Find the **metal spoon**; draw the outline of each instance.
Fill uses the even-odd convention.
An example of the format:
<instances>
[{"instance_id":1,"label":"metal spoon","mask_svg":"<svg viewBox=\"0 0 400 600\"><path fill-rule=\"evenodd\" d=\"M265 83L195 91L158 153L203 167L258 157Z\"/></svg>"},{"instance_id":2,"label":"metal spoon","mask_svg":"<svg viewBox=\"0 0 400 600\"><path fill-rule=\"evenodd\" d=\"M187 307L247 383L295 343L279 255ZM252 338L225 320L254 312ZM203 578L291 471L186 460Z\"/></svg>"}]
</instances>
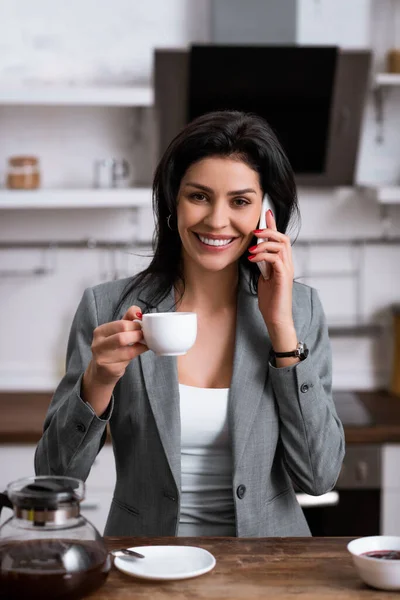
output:
<instances>
[{"instance_id":1,"label":"metal spoon","mask_svg":"<svg viewBox=\"0 0 400 600\"><path fill-rule=\"evenodd\" d=\"M135 551L124 548L116 550L113 550L110 552L113 556L118 557L122 557L126 556L138 558L145 558L145 556Z\"/></svg>"}]
</instances>

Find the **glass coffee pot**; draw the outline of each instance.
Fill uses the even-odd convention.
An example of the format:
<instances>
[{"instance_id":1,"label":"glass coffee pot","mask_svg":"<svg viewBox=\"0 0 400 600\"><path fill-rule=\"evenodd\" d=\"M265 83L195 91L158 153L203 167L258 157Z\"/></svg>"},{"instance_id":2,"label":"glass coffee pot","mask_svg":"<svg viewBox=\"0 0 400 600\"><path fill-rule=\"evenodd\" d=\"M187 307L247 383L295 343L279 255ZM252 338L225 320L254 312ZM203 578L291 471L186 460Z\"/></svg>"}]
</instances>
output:
<instances>
[{"instance_id":1,"label":"glass coffee pot","mask_svg":"<svg viewBox=\"0 0 400 600\"><path fill-rule=\"evenodd\" d=\"M85 487L82 481L70 477L36 476L17 480L8 485L6 492L0 495L0 512L2 507L12 508L15 514L0 527L0 599L48 600L76 600L82 598L102 585L108 576L111 564L110 557L102 537L92 524L80 515L80 503L84 497Z\"/></svg>"}]
</instances>

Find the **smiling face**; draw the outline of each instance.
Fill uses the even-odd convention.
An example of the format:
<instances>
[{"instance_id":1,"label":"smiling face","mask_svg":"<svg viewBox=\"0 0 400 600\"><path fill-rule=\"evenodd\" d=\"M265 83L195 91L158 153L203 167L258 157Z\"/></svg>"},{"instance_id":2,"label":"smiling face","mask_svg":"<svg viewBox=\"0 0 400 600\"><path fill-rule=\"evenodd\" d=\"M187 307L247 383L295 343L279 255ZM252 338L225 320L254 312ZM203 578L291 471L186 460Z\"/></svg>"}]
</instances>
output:
<instances>
[{"instance_id":1,"label":"smiling face","mask_svg":"<svg viewBox=\"0 0 400 600\"><path fill-rule=\"evenodd\" d=\"M238 158L217 157L203 159L191 165L183 176L178 193L177 206L177 222L183 248L184 263L193 262L198 266L207 270L219 271L236 262L247 249L259 221L262 201L262 193L258 173Z\"/></svg>"}]
</instances>

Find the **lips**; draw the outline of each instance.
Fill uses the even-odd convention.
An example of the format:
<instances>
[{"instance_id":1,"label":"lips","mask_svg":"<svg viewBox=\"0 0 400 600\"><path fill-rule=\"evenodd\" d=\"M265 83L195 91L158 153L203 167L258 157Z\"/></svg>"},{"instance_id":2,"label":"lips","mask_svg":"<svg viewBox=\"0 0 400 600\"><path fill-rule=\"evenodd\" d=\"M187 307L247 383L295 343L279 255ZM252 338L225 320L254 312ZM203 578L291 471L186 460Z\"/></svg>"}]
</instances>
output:
<instances>
[{"instance_id":1,"label":"lips","mask_svg":"<svg viewBox=\"0 0 400 600\"><path fill-rule=\"evenodd\" d=\"M199 235L198 237L202 243L210 246L219 247L225 246L232 242L232 238L224 239L215 239L206 237Z\"/></svg>"},{"instance_id":2,"label":"lips","mask_svg":"<svg viewBox=\"0 0 400 600\"><path fill-rule=\"evenodd\" d=\"M195 236L202 246L204 247L215 249L215 248L220 249L226 248L232 245L232 244L237 238L233 236L225 235L217 236L219 235L196 233L198 232L193 232Z\"/></svg>"},{"instance_id":3,"label":"lips","mask_svg":"<svg viewBox=\"0 0 400 600\"><path fill-rule=\"evenodd\" d=\"M237 238L229 236L217 236L209 234L205 235L193 232L196 238L203 249L214 251L222 251L230 247Z\"/></svg>"}]
</instances>

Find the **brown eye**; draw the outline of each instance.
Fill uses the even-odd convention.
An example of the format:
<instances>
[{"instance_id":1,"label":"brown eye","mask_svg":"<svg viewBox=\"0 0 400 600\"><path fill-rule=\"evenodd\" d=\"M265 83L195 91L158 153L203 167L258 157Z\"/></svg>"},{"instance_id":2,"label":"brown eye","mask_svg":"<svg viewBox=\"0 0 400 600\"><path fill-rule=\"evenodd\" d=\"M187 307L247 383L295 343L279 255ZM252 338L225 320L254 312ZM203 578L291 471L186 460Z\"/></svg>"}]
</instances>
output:
<instances>
[{"instance_id":1,"label":"brown eye","mask_svg":"<svg viewBox=\"0 0 400 600\"><path fill-rule=\"evenodd\" d=\"M192 198L192 199L201 201L206 199L205 195L201 193L194 193L189 196Z\"/></svg>"},{"instance_id":2,"label":"brown eye","mask_svg":"<svg viewBox=\"0 0 400 600\"><path fill-rule=\"evenodd\" d=\"M234 200L236 206L241 207L251 203L242 198L238 198Z\"/></svg>"}]
</instances>

